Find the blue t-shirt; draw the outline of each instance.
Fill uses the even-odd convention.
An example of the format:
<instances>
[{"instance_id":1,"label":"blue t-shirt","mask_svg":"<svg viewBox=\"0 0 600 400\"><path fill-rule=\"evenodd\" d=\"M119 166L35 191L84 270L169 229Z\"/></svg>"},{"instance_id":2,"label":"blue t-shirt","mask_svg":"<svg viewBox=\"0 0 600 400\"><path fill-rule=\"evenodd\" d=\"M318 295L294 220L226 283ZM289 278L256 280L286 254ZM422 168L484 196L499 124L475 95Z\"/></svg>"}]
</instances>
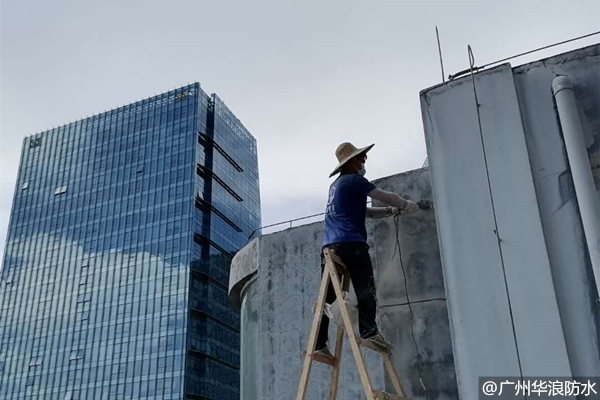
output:
<instances>
[{"instance_id":1,"label":"blue t-shirt","mask_svg":"<svg viewBox=\"0 0 600 400\"><path fill-rule=\"evenodd\" d=\"M377 188L365 178L357 174L345 174L338 177L330 186L329 195L325 216L325 220L326 230L323 245L346 242L366 242L367 236L365 223L367 194Z\"/></svg>"}]
</instances>

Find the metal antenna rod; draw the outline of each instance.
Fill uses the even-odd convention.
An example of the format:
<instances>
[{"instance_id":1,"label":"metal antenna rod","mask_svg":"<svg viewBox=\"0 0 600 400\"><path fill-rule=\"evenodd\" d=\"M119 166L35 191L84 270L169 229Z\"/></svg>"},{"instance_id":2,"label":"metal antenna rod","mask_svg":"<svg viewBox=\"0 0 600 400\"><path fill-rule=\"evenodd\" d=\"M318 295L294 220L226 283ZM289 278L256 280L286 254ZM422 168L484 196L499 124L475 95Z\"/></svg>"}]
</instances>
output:
<instances>
[{"instance_id":1,"label":"metal antenna rod","mask_svg":"<svg viewBox=\"0 0 600 400\"><path fill-rule=\"evenodd\" d=\"M439 33L437 25L436 26L435 28L436 32L437 41L439 57L441 69L442 79L443 83L445 83L445 79L443 61Z\"/></svg>"}]
</instances>

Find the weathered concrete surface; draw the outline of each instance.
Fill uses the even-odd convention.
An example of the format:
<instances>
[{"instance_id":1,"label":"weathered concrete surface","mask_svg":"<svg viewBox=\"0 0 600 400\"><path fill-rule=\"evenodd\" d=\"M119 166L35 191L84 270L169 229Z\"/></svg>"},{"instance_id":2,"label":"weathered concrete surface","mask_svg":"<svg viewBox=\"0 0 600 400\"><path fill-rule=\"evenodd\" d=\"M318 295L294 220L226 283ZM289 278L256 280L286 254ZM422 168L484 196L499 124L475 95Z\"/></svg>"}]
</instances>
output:
<instances>
[{"instance_id":1,"label":"weathered concrete surface","mask_svg":"<svg viewBox=\"0 0 600 400\"><path fill-rule=\"evenodd\" d=\"M418 212L410 216L376 220L374 234L376 273L381 329L397 349L393 353L394 363L403 381L410 398L447 399L457 399L458 395L441 263L436 230L435 211L431 209ZM398 193L403 197L414 200L424 199L432 200L431 186L428 169L421 169L373 181L380 188ZM406 275L406 287L402 267Z\"/></svg>"},{"instance_id":2,"label":"weathered concrete surface","mask_svg":"<svg viewBox=\"0 0 600 400\"><path fill-rule=\"evenodd\" d=\"M259 378L258 380L259 368L258 329L260 305L259 292L253 288L257 285L257 277L255 273L253 277L244 288L242 295L241 320L241 330L244 334L240 335L240 365L242 366L240 370L240 386L241 400L258 398Z\"/></svg>"},{"instance_id":3,"label":"weathered concrete surface","mask_svg":"<svg viewBox=\"0 0 600 400\"><path fill-rule=\"evenodd\" d=\"M570 71L580 83L584 97L583 111L590 135L590 159L594 160L598 138L598 45L518 68L513 72L508 64L476 74L477 104L474 96L471 78L467 77L426 90L420 95L437 211L438 225L459 389L463 398L477 398L477 376L560 375L598 375L598 318L589 265L573 191L552 101L550 86L557 70Z\"/></svg>"},{"instance_id":4,"label":"weathered concrete surface","mask_svg":"<svg viewBox=\"0 0 600 400\"><path fill-rule=\"evenodd\" d=\"M480 118L485 145L490 185L494 203L494 210L500 242L500 249L504 268L506 287L509 297L522 374L526 376L570 376L571 371L553 283L551 270L543 233L536 196L511 66L505 65L493 69L496 73L477 84Z\"/></svg>"},{"instance_id":5,"label":"weathered concrete surface","mask_svg":"<svg viewBox=\"0 0 600 400\"><path fill-rule=\"evenodd\" d=\"M409 397L416 399L458 399L441 266L437 242L434 210L417 212L414 216L398 218L398 228L402 254L408 278L408 286L413 316L408 308L404 280L399 263L394 222L390 218L368 222L367 226L372 257L375 269L379 308L378 324L386 337L394 345L393 360ZM312 304L316 299L320 278L319 256L323 235L323 223L319 222L264 236L258 239L258 278L241 294L245 305L242 309L242 338L252 337L253 332L244 331L245 326L252 327L252 320L246 314L256 315L257 352L256 361L252 360L252 352L245 350L251 343L242 342L242 381L254 379L258 382L256 393L244 392L242 399L292 399L296 391L302 366L301 354L305 350L312 319ZM376 181L377 185L414 199L431 198L428 170L418 170ZM346 342L344 353L344 365L340 387L339 399L363 399L362 388L351 354ZM330 368L316 363L311 374L309 399L324 399L329 390ZM381 357L366 350L374 387L393 392L389 382L385 382ZM236 281L242 281L244 273L251 275L254 267L242 267L248 253L241 253L234 258L232 275ZM245 371L254 367L257 372L253 376ZM332 325L329 338L334 339L334 329ZM230 297L239 295L232 291Z\"/></svg>"},{"instance_id":6,"label":"weathered concrete surface","mask_svg":"<svg viewBox=\"0 0 600 400\"><path fill-rule=\"evenodd\" d=\"M587 137L588 151L597 189L600 187L600 90L600 44L515 68L514 77L537 196L543 229L549 255L556 293L572 371L575 376L600 376L600 320L596 300L598 294L594 286L589 284L593 278L567 157L558 120L554 110L554 99L549 89L554 78L558 75L566 75L574 84L581 115L582 124Z\"/></svg>"},{"instance_id":7,"label":"weathered concrete surface","mask_svg":"<svg viewBox=\"0 0 600 400\"><path fill-rule=\"evenodd\" d=\"M539 214L510 66L504 65L476 75L477 106L470 77L422 93L423 116L436 206L449 310L452 321L454 353L461 396L472 399L477 396L478 376L571 376Z\"/></svg>"},{"instance_id":8,"label":"weathered concrete surface","mask_svg":"<svg viewBox=\"0 0 600 400\"><path fill-rule=\"evenodd\" d=\"M259 347L258 399L293 399L296 393L302 366L302 354L306 349L312 318L312 305L316 298L320 281L320 249L323 237L323 222L290 229L261 237L258 279L252 290L259 294L258 348ZM340 380L340 399L361 399L362 389L358 373L352 361L351 351L346 341L344 349L344 363ZM311 375L311 382L307 398L316 400L326 398L328 394L331 368L315 362ZM370 352L366 356L374 386L383 387L383 368L379 356ZM330 330L330 339L334 338L333 326Z\"/></svg>"},{"instance_id":9,"label":"weathered concrete surface","mask_svg":"<svg viewBox=\"0 0 600 400\"><path fill-rule=\"evenodd\" d=\"M231 263L230 269L229 288L229 297L234 309L239 310L241 306L241 291L245 284L257 273L259 264L259 241L256 237L244 247L237 252Z\"/></svg>"},{"instance_id":10,"label":"weathered concrete surface","mask_svg":"<svg viewBox=\"0 0 600 400\"><path fill-rule=\"evenodd\" d=\"M431 113L429 98L422 97L422 108L428 148L429 166L433 179L435 204L441 256L444 267L444 277L453 345L453 351L460 396L466 399L477 398L477 378L481 373L499 376L516 376L520 374L508 304L497 244L493 235L494 225L483 156L481 151L472 151L472 139L477 138L478 121L472 114L463 115L464 101L474 109L473 92L467 81L460 80L447 84L449 90L462 90L468 98L446 102L448 117L443 122L429 117ZM441 133L441 128L460 133L466 131L471 135L455 135L451 138ZM455 168L445 168L438 163L455 162ZM457 187L457 179L460 183L460 193L447 194ZM438 137L432 138L429 132L439 133ZM432 147L431 141L439 141L439 145ZM447 227L455 227L457 231L452 233ZM434 91L444 91L444 87L437 87ZM502 349L500 354L496 354L497 348ZM467 297L464 302L461 295Z\"/></svg>"}]
</instances>

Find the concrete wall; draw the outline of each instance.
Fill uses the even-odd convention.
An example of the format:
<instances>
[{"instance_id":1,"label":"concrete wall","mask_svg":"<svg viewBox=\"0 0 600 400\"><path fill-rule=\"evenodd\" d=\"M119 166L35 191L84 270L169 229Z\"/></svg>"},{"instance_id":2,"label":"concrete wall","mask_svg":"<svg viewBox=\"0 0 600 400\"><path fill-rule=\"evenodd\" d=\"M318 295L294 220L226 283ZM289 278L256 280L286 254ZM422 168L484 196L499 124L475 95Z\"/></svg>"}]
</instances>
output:
<instances>
[{"instance_id":1,"label":"concrete wall","mask_svg":"<svg viewBox=\"0 0 600 400\"><path fill-rule=\"evenodd\" d=\"M242 399L292 399L296 392L302 365L302 353L306 348L312 317L312 304L316 299L320 278L319 256L323 235L323 223L319 222L263 236L250 243L233 259L230 297L234 304L242 303ZM437 244L434 210L429 210L398 219L398 227L391 218L368 223L369 243L376 273L379 309L378 322L383 333L394 346L393 360L409 396L415 399L458 399L439 252ZM428 170L418 170L374 181L378 186L395 191L410 198L431 198ZM346 341L340 387L339 399L363 399L364 395L350 349ZM316 362L312 372L308 399L324 399L329 391L330 368ZM393 392L389 382L385 382L381 357L369 351L365 351L374 387ZM400 260L400 252L404 264L411 307L409 307ZM397 250L396 231L402 248ZM256 279L248 284L248 279L254 275ZM333 326L329 338L334 339Z\"/></svg>"},{"instance_id":2,"label":"concrete wall","mask_svg":"<svg viewBox=\"0 0 600 400\"><path fill-rule=\"evenodd\" d=\"M421 101L432 180L458 382L461 398L477 398L477 376L595 376L600 370L598 352L598 311L594 303L597 294L590 278L591 272L575 198L550 89L552 79L559 73L564 73L577 83L583 106L583 118L590 140L590 160L596 160L598 153L598 62L599 46L592 47L513 69L507 64L476 74L473 82L469 76L422 91Z\"/></svg>"},{"instance_id":3,"label":"concrete wall","mask_svg":"<svg viewBox=\"0 0 600 400\"><path fill-rule=\"evenodd\" d=\"M245 296L255 297L254 303L257 307L257 343L252 344L256 349L257 360L242 360L242 375L250 365L256 366L257 394L247 391L243 392L242 399L257 399L274 400L295 398L302 366L302 354L306 349L312 318L312 305L316 298L320 281L320 246L323 236L323 222L290 229L258 238L258 277L245 292ZM345 360L340 379L339 399L360 399L362 388L356 368L352 365L351 351L346 342L344 350ZM311 375L311 381L307 398L315 400L326 398L328 394L330 377L330 367L315 362ZM378 356L368 352L366 361L375 386L383 387L383 367ZM241 337L255 335L244 330ZM246 380L243 389L250 387L250 383ZM334 338L333 328L330 337ZM244 347L242 353L247 354Z\"/></svg>"},{"instance_id":4,"label":"concrete wall","mask_svg":"<svg viewBox=\"0 0 600 400\"><path fill-rule=\"evenodd\" d=\"M397 349L393 354L393 360L412 398L445 399L458 398L442 270L438 244L434 210L426 210L407 217L376 220L374 227L374 237L376 273L381 328L387 339L396 345ZM431 187L428 169L422 169L381 179L373 182L380 188L398 193L402 196L416 201L420 199L432 200Z\"/></svg>"},{"instance_id":5,"label":"concrete wall","mask_svg":"<svg viewBox=\"0 0 600 400\"><path fill-rule=\"evenodd\" d=\"M514 79L538 202L543 230L549 256L560 313L572 370L574 376L600 376L600 322L597 303L598 294L592 283L593 277L569 167L553 97L549 89L554 78L559 75L566 75L574 84L580 112L580 117L586 138L591 166L597 189L600 189L600 45L596 45L515 68L513 72Z\"/></svg>"}]
</instances>

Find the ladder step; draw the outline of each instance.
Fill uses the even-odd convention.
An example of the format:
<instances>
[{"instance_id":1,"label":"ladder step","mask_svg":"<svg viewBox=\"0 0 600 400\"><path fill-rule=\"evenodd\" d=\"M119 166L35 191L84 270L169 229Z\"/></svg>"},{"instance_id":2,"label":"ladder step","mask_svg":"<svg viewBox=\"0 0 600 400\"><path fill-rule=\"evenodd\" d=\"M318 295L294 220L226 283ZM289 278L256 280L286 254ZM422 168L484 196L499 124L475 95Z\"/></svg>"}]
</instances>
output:
<instances>
[{"instance_id":1,"label":"ladder step","mask_svg":"<svg viewBox=\"0 0 600 400\"><path fill-rule=\"evenodd\" d=\"M314 354L312 358L314 361L322 363L328 365L333 366L334 364L335 359L332 359L327 357L321 356L323 355ZM303 352L303 357L306 357L306 352Z\"/></svg>"},{"instance_id":2,"label":"ladder step","mask_svg":"<svg viewBox=\"0 0 600 400\"><path fill-rule=\"evenodd\" d=\"M391 350L383 346L378 345L370 341L365 340L361 338L357 337L356 339L357 339L359 346L361 346L372 350L383 354L389 354Z\"/></svg>"},{"instance_id":3,"label":"ladder step","mask_svg":"<svg viewBox=\"0 0 600 400\"><path fill-rule=\"evenodd\" d=\"M373 392L373 396L377 399L382 400L410 400L407 398L396 395L374 390Z\"/></svg>"}]
</instances>

